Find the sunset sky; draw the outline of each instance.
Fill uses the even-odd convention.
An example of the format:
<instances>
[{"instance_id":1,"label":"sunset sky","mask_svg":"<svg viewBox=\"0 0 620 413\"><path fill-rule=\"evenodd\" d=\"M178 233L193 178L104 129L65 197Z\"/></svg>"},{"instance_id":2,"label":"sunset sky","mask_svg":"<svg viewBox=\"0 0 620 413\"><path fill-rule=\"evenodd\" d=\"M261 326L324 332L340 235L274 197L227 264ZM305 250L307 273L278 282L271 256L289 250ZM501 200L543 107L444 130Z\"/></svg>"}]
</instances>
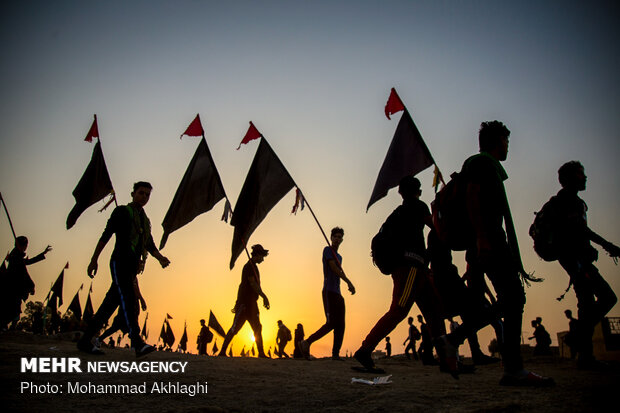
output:
<instances>
[{"instance_id":1,"label":"sunset sky","mask_svg":"<svg viewBox=\"0 0 620 413\"><path fill-rule=\"evenodd\" d=\"M54 249L43 262L29 268L37 289L34 300L42 300L66 262L63 312L82 282L81 300L84 305L90 280L85 270L111 210L98 213L101 203L88 209L68 232L64 225L74 200L71 194L90 159L94 145L83 141L96 113L107 166L120 203L128 203L133 182L149 180L154 188L147 208L156 245L162 237L162 221L199 140L179 136L199 112L206 132L206 139L233 207L258 145L254 141L235 151L251 120L264 135L306 197L327 233L334 226L344 227L343 267L359 292L352 297L342 285L347 311L343 352L356 350L372 325L390 305L392 282L371 264L370 241L390 212L401 203L396 190L366 211L368 200L400 115L388 120L382 112L392 86L396 88L446 178L478 149L477 132L481 121L499 119L511 129L506 185L526 269L546 279L528 288L523 324L525 338L531 336L530 320L539 315L556 344L556 333L569 327L562 311L577 308L572 290L560 304L556 299L569 283L558 263L544 263L535 254L527 232L536 212L559 188L556 171L566 160L581 160L589 177L587 191L581 194L589 205L589 226L609 241L620 244L618 166L620 97L619 8L616 2L551 1L355 1L129 1L8 1L0 6L2 63L0 70L0 190L8 206L17 233L29 236L31 257L50 243ZM221 221L222 203L171 235L163 252L173 263L163 271L152 257L139 281L149 307L149 342L155 342L166 312L178 339L187 320L190 350L194 351L199 321L213 311L225 329L229 329L244 256L231 272L228 268L233 228ZM266 348L275 344L276 323L279 318L292 330L302 322L307 336L323 324L321 251L326 244L308 209L291 216L294 190L275 207L249 240L272 251L260 268L263 288L271 302L271 310L260 309ZM111 241L99 260L100 270L93 283L95 308L100 303L111 281L107 264L113 245ZM598 268L617 293L620 286L619 269L601 249ZM0 250L10 251L14 242L4 210L0 216ZM433 200L432 170L420 173L425 203ZM393 352L400 353L407 333L405 322L392 333ZM314 355L329 355L332 342L331 334L311 347ZM251 329L247 325L233 342L235 353L250 342ZM479 338L484 351L493 334L486 328ZM462 272L462 254L456 254ZM609 315L620 316L617 306Z\"/></svg>"}]
</instances>

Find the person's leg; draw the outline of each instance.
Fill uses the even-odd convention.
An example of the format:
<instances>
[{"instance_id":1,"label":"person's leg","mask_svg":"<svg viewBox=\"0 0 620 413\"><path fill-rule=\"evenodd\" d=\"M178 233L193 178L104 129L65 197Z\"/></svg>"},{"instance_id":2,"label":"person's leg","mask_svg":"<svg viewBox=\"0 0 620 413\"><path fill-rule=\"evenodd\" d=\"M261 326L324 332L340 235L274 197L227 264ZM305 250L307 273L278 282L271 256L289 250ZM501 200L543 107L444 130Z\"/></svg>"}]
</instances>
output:
<instances>
[{"instance_id":1,"label":"person's leg","mask_svg":"<svg viewBox=\"0 0 620 413\"><path fill-rule=\"evenodd\" d=\"M305 340L308 346L323 337L331 331L333 330L334 326L333 320L333 315L332 302L333 296L328 293L327 291L323 291L322 294L323 305L326 318L325 324L320 327L317 331L312 334Z\"/></svg>"},{"instance_id":2,"label":"person's leg","mask_svg":"<svg viewBox=\"0 0 620 413\"><path fill-rule=\"evenodd\" d=\"M256 303L251 303L253 304L248 305L248 321L253 331L258 354L258 357L267 358L264 352L262 334L262 326L260 322L259 316L259 312L258 307ZM280 351L283 353L283 348L281 348Z\"/></svg>"},{"instance_id":3,"label":"person's leg","mask_svg":"<svg viewBox=\"0 0 620 413\"><path fill-rule=\"evenodd\" d=\"M414 301L414 296L413 292L418 272L417 267L399 267L392 276L393 282L393 288L392 301L389 309L377 322L363 341L358 352L361 352L370 354L376 347L407 315Z\"/></svg>"},{"instance_id":4,"label":"person's leg","mask_svg":"<svg viewBox=\"0 0 620 413\"><path fill-rule=\"evenodd\" d=\"M340 348L341 350L345 329L345 305L344 298L340 295L331 292L333 305L332 308L334 333L333 338L332 357L339 358Z\"/></svg>"},{"instance_id":5,"label":"person's leg","mask_svg":"<svg viewBox=\"0 0 620 413\"><path fill-rule=\"evenodd\" d=\"M245 304L240 304L235 307L235 316L232 325L225 335L224 341L220 350L219 356L226 356L226 350L232 339L243 326L247 319L247 310Z\"/></svg>"}]
</instances>

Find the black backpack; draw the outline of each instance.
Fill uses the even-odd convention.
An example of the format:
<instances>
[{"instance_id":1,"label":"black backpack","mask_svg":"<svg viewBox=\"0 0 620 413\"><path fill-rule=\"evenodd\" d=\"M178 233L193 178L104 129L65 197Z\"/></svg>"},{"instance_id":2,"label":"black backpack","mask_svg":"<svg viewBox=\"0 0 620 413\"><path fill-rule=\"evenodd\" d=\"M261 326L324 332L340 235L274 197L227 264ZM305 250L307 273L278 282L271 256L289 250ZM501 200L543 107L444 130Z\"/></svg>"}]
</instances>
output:
<instances>
[{"instance_id":1,"label":"black backpack","mask_svg":"<svg viewBox=\"0 0 620 413\"><path fill-rule=\"evenodd\" d=\"M532 238L534 242L534 249L541 259L547 261L553 261L558 259L560 247L559 248L560 237L558 229L558 221L557 212L555 206L555 195L542 206L541 210L535 213L535 218L529 229L529 234Z\"/></svg>"},{"instance_id":2,"label":"black backpack","mask_svg":"<svg viewBox=\"0 0 620 413\"><path fill-rule=\"evenodd\" d=\"M383 274L388 275L392 274L398 263L398 258L400 257L399 250L398 241L394 235L384 223L377 234L372 238L371 245L371 254L373 263Z\"/></svg>"},{"instance_id":3,"label":"black backpack","mask_svg":"<svg viewBox=\"0 0 620 413\"><path fill-rule=\"evenodd\" d=\"M433 224L440 240L452 250L459 251L465 250L469 247L473 232L467 213L466 204L466 182L462 173L453 172L450 181L436 194L435 199L431 204L432 216Z\"/></svg>"}]
</instances>

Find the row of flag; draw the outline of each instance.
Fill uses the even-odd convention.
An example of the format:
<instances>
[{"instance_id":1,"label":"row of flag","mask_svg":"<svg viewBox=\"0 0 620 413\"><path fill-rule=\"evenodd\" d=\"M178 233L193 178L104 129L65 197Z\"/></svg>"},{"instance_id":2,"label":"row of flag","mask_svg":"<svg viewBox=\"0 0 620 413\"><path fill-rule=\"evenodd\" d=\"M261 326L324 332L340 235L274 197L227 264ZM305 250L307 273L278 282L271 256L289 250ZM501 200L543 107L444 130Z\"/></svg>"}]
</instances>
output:
<instances>
[{"instance_id":1,"label":"row of flag","mask_svg":"<svg viewBox=\"0 0 620 413\"><path fill-rule=\"evenodd\" d=\"M247 246L250 237L269 212L291 189L296 188L296 201L292 212L296 213L299 205L308 207L328 244L330 243L306 198L264 136L252 122L237 149L253 140L260 139L259 145L233 211L205 138L205 132L198 114L182 135L202 137L175 194L162 223L164 231L160 244L160 250L164 247L171 233L189 223L199 215L209 211L222 199L226 200L222 220L227 222L232 212L231 224L234 228L231 250L230 269L234 267L235 261ZM393 87L384 110L387 117L403 110L402 115L375 183L367 208L385 196L391 188L396 187L404 176L416 174L435 164L435 176L433 184L436 188L443 179L439 170L411 116ZM93 138L97 138L91 161L73 192L76 202L67 219L66 225L69 230L84 210L108 196L106 206L116 201L115 194L107 169L101 147L96 114L85 140L91 142Z\"/></svg>"}]
</instances>

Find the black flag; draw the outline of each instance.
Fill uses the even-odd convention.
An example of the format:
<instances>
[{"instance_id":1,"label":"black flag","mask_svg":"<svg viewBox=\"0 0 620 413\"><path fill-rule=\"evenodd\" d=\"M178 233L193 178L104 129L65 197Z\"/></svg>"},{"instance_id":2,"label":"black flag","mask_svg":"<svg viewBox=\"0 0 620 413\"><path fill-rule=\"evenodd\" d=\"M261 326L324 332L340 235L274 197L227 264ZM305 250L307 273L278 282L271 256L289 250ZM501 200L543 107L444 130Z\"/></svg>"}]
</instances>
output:
<instances>
[{"instance_id":1,"label":"black flag","mask_svg":"<svg viewBox=\"0 0 620 413\"><path fill-rule=\"evenodd\" d=\"M80 288L76 294L68 307L68 310L71 310L75 316L77 320L81 320L82 316L82 312L81 305L79 299L79 291L82 289Z\"/></svg>"},{"instance_id":2,"label":"black flag","mask_svg":"<svg viewBox=\"0 0 620 413\"><path fill-rule=\"evenodd\" d=\"M48 306L49 306L55 309L63 304L63 291L64 273L64 269L68 267L68 263L63 269L56 280L46 298L51 294L51 298L49 298L48 302ZM49 303L53 303L50 305Z\"/></svg>"},{"instance_id":3,"label":"black flag","mask_svg":"<svg viewBox=\"0 0 620 413\"><path fill-rule=\"evenodd\" d=\"M164 230L159 249L163 248L170 234L190 222L197 216L212 209L214 205L226 196L221 180L204 137L200 142L192 159L184 175L162 224Z\"/></svg>"},{"instance_id":4,"label":"black flag","mask_svg":"<svg viewBox=\"0 0 620 413\"><path fill-rule=\"evenodd\" d=\"M187 347L188 336L187 335L186 324L184 327L184 331L179 343L178 347L184 351L186 351Z\"/></svg>"},{"instance_id":5,"label":"black flag","mask_svg":"<svg viewBox=\"0 0 620 413\"><path fill-rule=\"evenodd\" d=\"M89 323L94 315L94 309L92 303L91 296L90 292L89 292L85 306L82 318L84 322Z\"/></svg>"},{"instance_id":6,"label":"black flag","mask_svg":"<svg viewBox=\"0 0 620 413\"><path fill-rule=\"evenodd\" d=\"M214 331L222 337L223 337L227 336L224 330L216 318L212 311L210 311L210 314L208 323L208 327L212 328Z\"/></svg>"},{"instance_id":7,"label":"black flag","mask_svg":"<svg viewBox=\"0 0 620 413\"><path fill-rule=\"evenodd\" d=\"M268 213L296 184L264 137L262 138L234 209L231 224L235 226L232 245L232 255L230 263L231 270L237 258L243 250L251 235Z\"/></svg>"},{"instance_id":8,"label":"black flag","mask_svg":"<svg viewBox=\"0 0 620 413\"><path fill-rule=\"evenodd\" d=\"M113 188L106 166L100 142L98 140L94 148L91 160L82 177L73 191L73 195L76 201L76 204L69 214L66 223L67 230L73 227L80 215L89 207L109 194L113 193Z\"/></svg>"},{"instance_id":9,"label":"black flag","mask_svg":"<svg viewBox=\"0 0 620 413\"><path fill-rule=\"evenodd\" d=\"M406 109L405 110L400 120L389 148L378 176L366 210L377 201L387 195L389 189L393 188L399 185L400 181L404 176L417 174L435 163L423 139L414 122Z\"/></svg>"}]
</instances>

